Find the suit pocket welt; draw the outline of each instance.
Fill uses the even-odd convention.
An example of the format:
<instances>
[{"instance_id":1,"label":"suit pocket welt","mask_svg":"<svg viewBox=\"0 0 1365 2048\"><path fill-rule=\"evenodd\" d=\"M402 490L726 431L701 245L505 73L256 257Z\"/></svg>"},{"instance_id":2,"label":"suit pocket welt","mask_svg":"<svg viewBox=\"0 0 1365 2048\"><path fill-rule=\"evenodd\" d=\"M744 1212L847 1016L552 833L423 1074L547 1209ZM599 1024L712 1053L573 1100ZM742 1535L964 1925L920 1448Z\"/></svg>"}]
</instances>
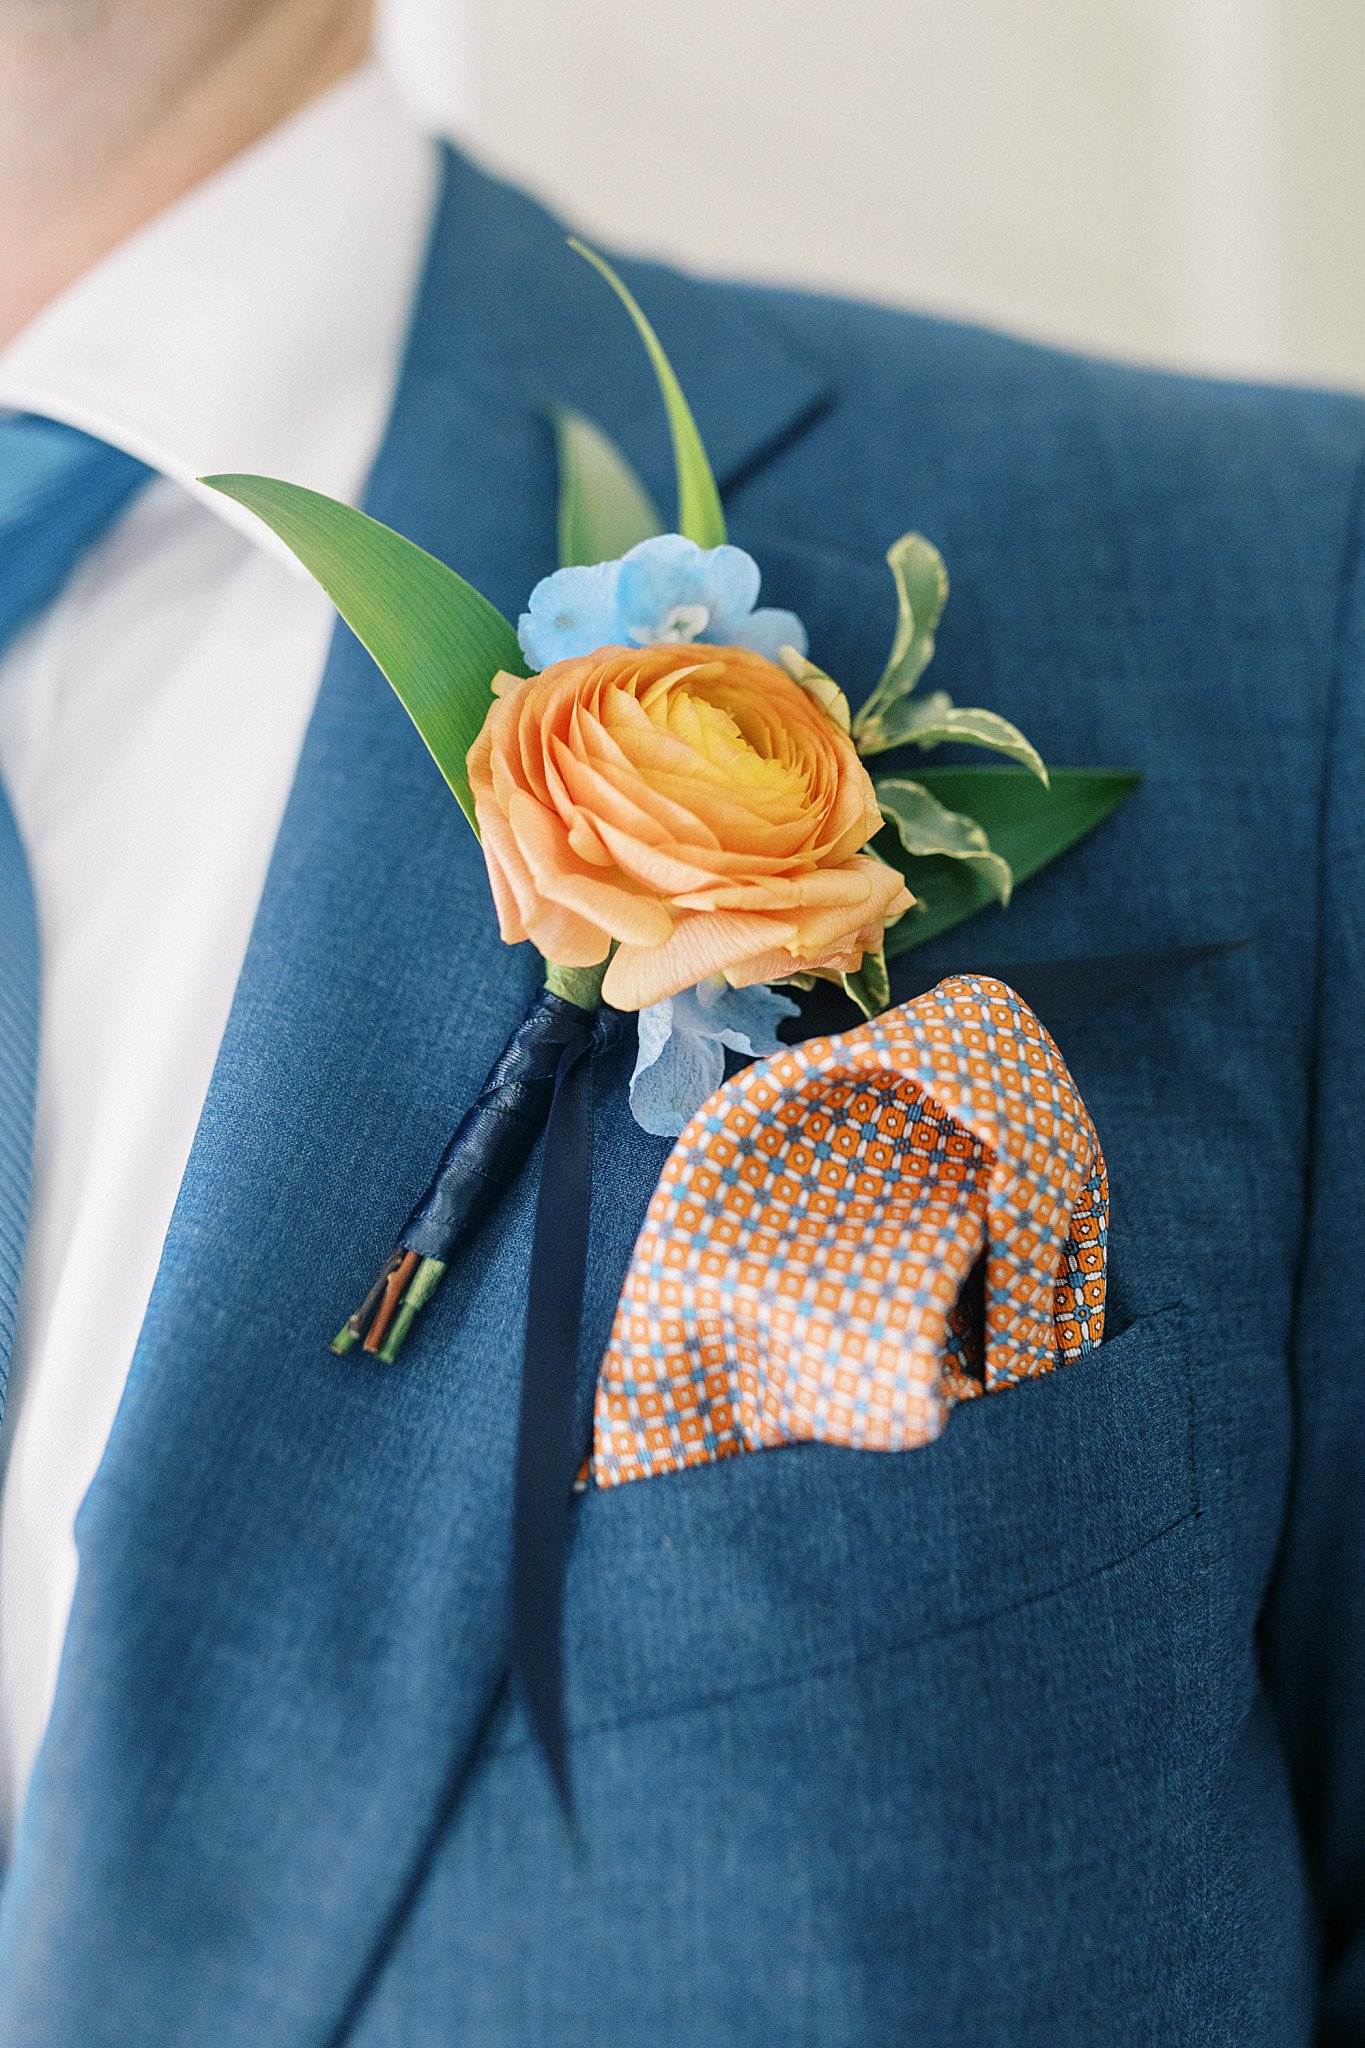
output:
<instances>
[{"instance_id":1,"label":"suit pocket welt","mask_svg":"<svg viewBox=\"0 0 1365 2048\"><path fill-rule=\"evenodd\" d=\"M757 1453L584 1495L574 1536L566 1616L569 1715L577 1728L604 1726L899 1653L1051 1595L1126 1559L1198 1511L1185 1312L1171 1307L1147 1316L1072 1366L959 1407L936 1443L905 1453L854 1451L813 1444Z\"/></svg>"}]
</instances>

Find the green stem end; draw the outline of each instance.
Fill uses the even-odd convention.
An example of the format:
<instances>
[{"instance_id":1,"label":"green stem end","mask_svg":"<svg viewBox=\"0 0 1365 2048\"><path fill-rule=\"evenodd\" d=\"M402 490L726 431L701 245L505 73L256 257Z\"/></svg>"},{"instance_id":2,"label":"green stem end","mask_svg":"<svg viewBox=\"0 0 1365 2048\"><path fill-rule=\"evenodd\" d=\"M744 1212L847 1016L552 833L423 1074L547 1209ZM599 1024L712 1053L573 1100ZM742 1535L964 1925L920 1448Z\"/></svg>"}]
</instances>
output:
<instances>
[{"instance_id":1,"label":"green stem end","mask_svg":"<svg viewBox=\"0 0 1365 2048\"><path fill-rule=\"evenodd\" d=\"M431 1258L423 1258L420 1263L406 1291L392 1326L378 1354L383 1363L394 1363L418 1314L430 1299L446 1270L445 1262Z\"/></svg>"},{"instance_id":2,"label":"green stem end","mask_svg":"<svg viewBox=\"0 0 1365 2048\"><path fill-rule=\"evenodd\" d=\"M590 967L564 967L551 962L546 963L545 986L548 991L591 1013L600 1006L602 986L609 962L605 961Z\"/></svg>"}]
</instances>

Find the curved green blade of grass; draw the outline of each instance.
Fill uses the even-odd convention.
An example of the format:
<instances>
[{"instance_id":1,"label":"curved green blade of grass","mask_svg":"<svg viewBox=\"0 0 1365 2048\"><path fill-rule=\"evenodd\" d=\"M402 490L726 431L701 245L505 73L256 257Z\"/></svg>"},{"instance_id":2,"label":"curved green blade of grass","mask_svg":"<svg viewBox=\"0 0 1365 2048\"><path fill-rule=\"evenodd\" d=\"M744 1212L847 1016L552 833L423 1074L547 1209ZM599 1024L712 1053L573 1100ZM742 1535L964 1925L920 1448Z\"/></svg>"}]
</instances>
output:
<instances>
[{"instance_id":1,"label":"curved green blade of grass","mask_svg":"<svg viewBox=\"0 0 1365 2048\"><path fill-rule=\"evenodd\" d=\"M558 535L560 567L591 566L620 558L639 542L665 532L663 521L648 491L620 449L591 418L568 407L554 407L551 414L556 440L559 480Z\"/></svg>"},{"instance_id":2,"label":"curved green blade of grass","mask_svg":"<svg viewBox=\"0 0 1365 2048\"><path fill-rule=\"evenodd\" d=\"M649 355L662 396L673 441L678 487L678 532L707 550L725 543L726 529L721 501L704 445L680 384L655 331L622 279L596 251L576 237L569 237L569 245L599 272L625 306Z\"/></svg>"},{"instance_id":3,"label":"curved green blade of grass","mask_svg":"<svg viewBox=\"0 0 1365 2048\"><path fill-rule=\"evenodd\" d=\"M479 592L434 557L389 528L337 500L282 481L250 475L216 475L200 480L255 513L290 549L321 586L392 685L477 835L466 758L492 703L491 681L501 669L520 677L527 673L513 627Z\"/></svg>"}]
</instances>

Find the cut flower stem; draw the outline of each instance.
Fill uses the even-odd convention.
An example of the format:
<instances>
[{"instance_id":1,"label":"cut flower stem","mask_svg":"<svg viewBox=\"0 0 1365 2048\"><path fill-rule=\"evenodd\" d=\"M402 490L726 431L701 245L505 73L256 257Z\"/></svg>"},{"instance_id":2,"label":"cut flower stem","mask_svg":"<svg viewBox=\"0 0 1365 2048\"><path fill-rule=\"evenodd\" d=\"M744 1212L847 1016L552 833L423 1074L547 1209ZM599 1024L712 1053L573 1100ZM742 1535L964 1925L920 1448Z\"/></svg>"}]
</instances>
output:
<instances>
[{"instance_id":1,"label":"cut flower stem","mask_svg":"<svg viewBox=\"0 0 1365 2048\"><path fill-rule=\"evenodd\" d=\"M593 1050L610 1023L621 1024L615 1012L601 1012L601 989L607 962L584 969L547 964L545 985L501 1051L404 1229L398 1244L355 1312L332 1341L332 1352L344 1356L359 1349L385 1363L395 1362L418 1315L431 1299L457 1249L516 1179L532 1152L549 1116L561 1063Z\"/></svg>"},{"instance_id":2,"label":"cut flower stem","mask_svg":"<svg viewBox=\"0 0 1365 2048\"><path fill-rule=\"evenodd\" d=\"M602 986L610 959L589 967L565 967L547 961L544 986L548 991L588 1011L593 1011L600 1005Z\"/></svg>"}]
</instances>

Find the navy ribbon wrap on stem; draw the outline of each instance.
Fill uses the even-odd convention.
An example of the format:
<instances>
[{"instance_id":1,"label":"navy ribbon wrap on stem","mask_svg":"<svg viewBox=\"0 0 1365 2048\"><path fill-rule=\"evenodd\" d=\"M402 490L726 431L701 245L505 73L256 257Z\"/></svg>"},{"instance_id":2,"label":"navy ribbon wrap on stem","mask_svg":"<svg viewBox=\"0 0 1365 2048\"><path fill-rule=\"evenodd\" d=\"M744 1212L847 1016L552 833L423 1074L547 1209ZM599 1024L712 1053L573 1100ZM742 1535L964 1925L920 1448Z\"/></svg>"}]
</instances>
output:
<instances>
[{"instance_id":1,"label":"navy ribbon wrap on stem","mask_svg":"<svg viewBox=\"0 0 1365 2048\"><path fill-rule=\"evenodd\" d=\"M472 1220L486 1213L518 1175L546 1124L560 1081L564 1057L591 1051L599 1015L543 988L506 1044L443 1155L434 1178L404 1226L399 1245L447 1263Z\"/></svg>"},{"instance_id":2,"label":"navy ribbon wrap on stem","mask_svg":"<svg viewBox=\"0 0 1365 2048\"><path fill-rule=\"evenodd\" d=\"M513 1503L510 1667L523 1689L534 1733L565 1812L571 1812L562 1686L562 1611L574 1479L583 1447L574 1440L575 1387L590 1225L593 1158L593 1059L614 1045L626 1020L608 1007L591 1010L547 988L540 992L500 1053L404 1228L397 1248L359 1309L333 1343L339 1353L358 1346L391 1363L463 1239L486 1217L526 1164L542 1131L545 1137L529 1275Z\"/></svg>"},{"instance_id":3,"label":"navy ribbon wrap on stem","mask_svg":"<svg viewBox=\"0 0 1365 2048\"><path fill-rule=\"evenodd\" d=\"M562 1054L574 1047L588 1053L614 1039L621 1020L615 1011L588 1009L547 988L540 991L488 1073L476 1099L461 1120L429 1184L404 1225L397 1246L363 1302L332 1343L340 1355L360 1346L391 1364L396 1358L420 1309L427 1303L464 1238L485 1218L521 1172L550 1116Z\"/></svg>"}]
</instances>

